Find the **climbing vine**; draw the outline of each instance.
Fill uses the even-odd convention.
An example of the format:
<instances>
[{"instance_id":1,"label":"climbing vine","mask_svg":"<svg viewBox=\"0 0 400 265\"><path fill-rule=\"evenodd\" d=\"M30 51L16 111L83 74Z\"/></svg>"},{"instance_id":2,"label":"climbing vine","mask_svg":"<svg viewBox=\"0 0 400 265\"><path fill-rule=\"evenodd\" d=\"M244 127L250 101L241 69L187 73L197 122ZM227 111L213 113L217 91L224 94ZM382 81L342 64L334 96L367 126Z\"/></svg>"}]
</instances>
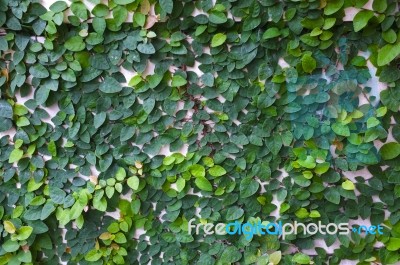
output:
<instances>
[{"instance_id":1,"label":"climbing vine","mask_svg":"<svg viewBox=\"0 0 400 265\"><path fill-rule=\"evenodd\" d=\"M397 264L400 260L400 114L400 70L399 3L394 0L199 0L124 0L52 1L48 8L36 0L0 0L0 264L339 264L351 260L364 264ZM243 235L223 235L188 232L188 222L194 218L199 223L259 222L354 223L363 220L383 227L383 234L336 234L256 235L250 239Z\"/></svg>"}]
</instances>

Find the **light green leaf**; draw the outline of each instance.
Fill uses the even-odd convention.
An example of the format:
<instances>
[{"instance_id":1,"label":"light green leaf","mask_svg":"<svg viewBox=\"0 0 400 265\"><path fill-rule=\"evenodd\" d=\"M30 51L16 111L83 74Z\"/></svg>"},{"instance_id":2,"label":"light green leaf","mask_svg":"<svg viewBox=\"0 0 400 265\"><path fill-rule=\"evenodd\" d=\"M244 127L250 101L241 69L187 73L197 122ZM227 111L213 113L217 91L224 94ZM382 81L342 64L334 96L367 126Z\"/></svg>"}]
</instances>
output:
<instances>
[{"instance_id":1,"label":"light green leaf","mask_svg":"<svg viewBox=\"0 0 400 265\"><path fill-rule=\"evenodd\" d=\"M348 126L341 123L335 122L337 123L332 124L332 129L337 135L346 136L344 137L349 137L350 135L350 130Z\"/></svg>"},{"instance_id":2,"label":"light green leaf","mask_svg":"<svg viewBox=\"0 0 400 265\"><path fill-rule=\"evenodd\" d=\"M374 127L378 126L380 123L380 122L377 118L373 117L369 117L371 118L368 118L367 123L367 127L368 129Z\"/></svg>"},{"instance_id":3,"label":"light green leaf","mask_svg":"<svg viewBox=\"0 0 400 265\"><path fill-rule=\"evenodd\" d=\"M71 51L78 52L76 51L81 51L85 49L85 44L81 36L73 36L66 41L64 45L65 48Z\"/></svg>"},{"instance_id":4,"label":"light green leaf","mask_svg":"<svg viewBox=\"0 0 400 265\"><path fill-rule=\"evenodd\" d=\"M309 54L305 54L302 58L302 64L303 70L307 73L311 73L316 67L316 60Z\"/></svg>"},{"instance_id":5,"label":"light green leaf","mask_svg":"<svg viewBox=\"0 0 400 265\"><path fill-rule=\"evenodd\" d=\"M354 183L349 180L347 180L342 183L342 188L346 190L354 190L355 188Z\"/></svg>"},{"instance_id":6,"label":"light green leaf","mask_svg":"<svg viewBox=\"0 0 400 265\"><path fill-rule=\"evenodd\" d=\"M344 0L329 0L331 1L327 1L327 4L324 9L324 14L327 15L331 15L335 13L341 9L344 4Z\"/></svg>"},{"instance_id":7,"label":"light green leaf","mask_svg":"<svg viewBox=\"0 0 400 265\"><path fill-rule=\"evenodd\" d=\"M22 226L17 230L17 234L15 234L15 238L18 240L22 241L28 239L31 234L32 234L33 228L29 226Z\"/></svg>"},{"instance_id":8,"label":"light green leaf","mask_svg":"<svg viewBox=\"0 0 400 265\"><path fill-rule=\"evenodd\" d=\"M127 183L130 188L134 190L138 190L140 181L138 177L137 176L133 176L129 178L128 177Z\"/></svg>"},{"instance_id":9,"label":"light green leaf","mask_svg":"<svg viewBox=\"0 0 400 265\"><path fill-rule=\"evenodd\" d=\"M367 26L369 20L373 17L374 17L374 12L369 10L362 10L356 14L353 20L354 31L357 32L364 28L366 26Z\"/></svg>"},{"instance_id":10,"label":"light green leaf","mask_svg":"<svg viewBox=\"0 0 400 265\"><path fill-rule=\"evenodd\" d=\"M326 172L327 172L330 167L330 163L328 162L322 162L324 163L317 164L314 170L314 172L320 175Z\"/></svg>"},{"instance_id":11,"label":"light green leaf","mask_svg":"<svg viewBox=\"0 0 400 265\"><path fill-rule=\"evenodd\" d=\"M391 237L387 243L386 246L389 251L396 251L400 249L400 238Z\"/></svg>"},{"instance_id":12,"label":"light green leaf","mask_svg":"<svg viewBox=\"0 0 400 265\"><path fill-rule=\"evenodd\" d=\"M4 226L4 230L8 233L12 234L15 233L16 229L14 225L11 221L6 220L6 222L5 220L3 224Z\"/></svg>"},{"instance_id":13,"label":"light green leaf","mask_svg":"<svg viewBox=\"0 0 400 265\"><path fill-rule=\"evenodd\" d=\"M172 79L172 81L171 85L174 87L179 87L184 85L187 84L187 80L181 76L179 75L174 75Z\"/></svg>"},{"instance_id":14,"label":"light green leaf","mask_svg":"<svg viewBox=\"0 0 400 265\"><path fill-rule=\"evenodd\" d=\"M381 48L378 52L377 62L378 66L383 66L388 64L396 58L400 53L400 43L395 43L397 44L387 44Z\"/></svg>"},{"instance_id":15,"label":"light green leaf","mask_svg":"<svg viewBox=\"0 0 400 265\"><path fill-rule=\"evenodd\" d=\"M293 256L292 261L300 264L310 264L311 259L310 258L308 255L301 253L297 253Z\"/></svg>"},{"instance_id":16,"label":"light green leaf","mask_svg":"<svg viewBox=\"0 0 400 265\"><path fill-rule=\"evenodd\" d=\"M309 216L309 217L313 218L317 218L321 217L320 213L316 210L311 210Z\"/></svg>"},{"instance_id":17,"label":"light green leaf","mask_svg":"<svg viewBox=\"0 0 400 265\"><path fill-rule=\"evenodd\" d=\"M19 161L22 157L24 153L22 150L18 149L14 149L10 154L8 162L11 163L13 163Z\"/></svg>"},{"instance_id":18,"label":"light green leaf","mask_svg":"<svg viewBox=\"0 0 400 265\"><path fill-rule=\"evenodd\" d=\"M221 33L218 33L214 35L212 39L211 46L212 47L217 47L221 45L226 42L227 36L225 34Z\"/></svg>"},{"instance_id":19,"label":"light green leaf","mask_svg":"<svg viewBox=\"0 0 400 265\"><path fill-rule=\"evenodd\" d=\"M194 165L193 165L189 167L189 171L193 176L198 177L205 177L205 168L201 165L196 164Z\"/></svg>"},{"instance_id":20,"label":"light green leaf","mask_svg":"<svg viewBox=\"0 0 400 265\"><path fill-rule=\"evenodd\" d=\"M186 181L184 180L186 179L181 178L180 178L176 181L177 191L180 192L185 188Z\"/></svg>"},{"instance_id":21,"label":"light green leaf","mask_svg":"<svg viewBox=\"0 0 400 265\"><path fill-rule=\"evenodd\" d=\"M213 191L212 186L209 180L208 180L203 176L198 176L197 178L196 176L195 182L196 186L200 189L206 191Z\"/></svg>"},{"instance_id":22,"label":"light green leaf","mask_svg":"<svg viewBox=\"0 0 400 265\"><path fill-rule=\"evenodd\" d=\"M299 208L301 209L298 209L295 213L296 216L301 219L307 218L309 215L308 211L306 210L308 209L303 208Z\"/></svg>"},{"instance_id":23,"label":"light green leaf","mask_svg":"<svg viewBox=\"0 0 400 265\"><path fill-rule=\"evenodd\" d=\"M280 34L281 34L279 29L275 27L270 27L272 28L268 28L264 33L262 37L264 40L274 38L280 36Z\"/></svg>"},{"instance_id":24,"label":"light green leaf","mask_svg":"<svg viewBox=\"0 0 400 265\"><path fill-rule=\"evenodd\" d=\"M99 251L95 249L93 249L89 251L85 256L85 260L90 262L94 262L97 261L102 257L102 253Z\"/></svg>"},{"instance_id":25,"label":"light green leaf","mask_svg":"<svg viewBox=\"0 0 400 265\"><path fill-rule=\"evenodd\" d=\"M276 251L272 253L269 256L269 262L273 264L271 265L277 265L281 261L282 255L281 251Z\"/></svg>"},{"instance_id":26,"label":"light green leaf","mask_svg":"<svg viewBox=\"0 0 400 265\"><path fill-rule=\"evenodd\" d=\"M164 157L163 161L163 165L169 166L169 165L173 164L176 159L174 156L166 156L168 157Z\"/></svg>"},{"instance_id":27,"label":"light green leaf","mask_svg":"<svg viewBox=\"0 0 400 265\"><path fill-rule=\"evenodd\" d=\"M222 167L218 165L216 165L212 167L209 170L209 174L214 177L218 177L222 176L226 174L226 170Z\"/></svg>"}]
</instances>

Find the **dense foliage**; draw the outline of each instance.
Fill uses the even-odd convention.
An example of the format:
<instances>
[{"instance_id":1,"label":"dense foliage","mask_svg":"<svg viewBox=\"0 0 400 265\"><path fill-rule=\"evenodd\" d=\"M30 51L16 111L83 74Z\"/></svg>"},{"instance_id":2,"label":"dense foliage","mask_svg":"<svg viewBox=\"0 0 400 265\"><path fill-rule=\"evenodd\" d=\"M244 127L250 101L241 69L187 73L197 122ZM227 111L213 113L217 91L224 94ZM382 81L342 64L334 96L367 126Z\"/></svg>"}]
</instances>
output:
<instances>
[{"instance_id":1,"label":"dense foliage","mask_svg":"<svg viewBox=\"0 0 400 265\"><path fill-rule=\"evenodd\" d=\"M127 0L54 2L47 11L37 0L0 0L0 176L0 264L148 264L273 264L338 264L345 259L356 260L361 264L394 264L400 260L400 114L400 60L400 15L397 0L373 0L370 6L366 0L159 0ZM187 224L192 217L198 222L266 221L338 223L364 219L385 226L383 235L292 235L283 239L277 235L257 236L248 241L243 235L188 235ZM381 93L367 82L373 77L366 64L375 65L377 78L388 85ZM362 169L369 174L347 179L344 174ZM346 8L357 10L353 21L344 21ZM121 72L121 68L136 74L128 80ZM341 244L332 253L325 250L336 242ZM48 107L59 110L53 117L48 114ZM159 155L162 149L170 150L171 155ZM317 255L306 255L313 248Z\"/></svg>"}]
</instances>

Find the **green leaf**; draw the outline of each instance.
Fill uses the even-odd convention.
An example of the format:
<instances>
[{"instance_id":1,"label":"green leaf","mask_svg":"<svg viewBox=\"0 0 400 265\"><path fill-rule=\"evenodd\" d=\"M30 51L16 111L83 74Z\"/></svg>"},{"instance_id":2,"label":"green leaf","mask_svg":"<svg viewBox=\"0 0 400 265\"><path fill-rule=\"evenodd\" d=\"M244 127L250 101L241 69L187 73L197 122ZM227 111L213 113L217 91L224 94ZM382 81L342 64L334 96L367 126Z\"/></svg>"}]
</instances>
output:
<instances>
[{"instance_id":1,"label":"green leaf","mask_svg":"<svg viewBox=\"0 0 400 265\"><path fill-rule=\"evenodd\" d=\"M392 29L389 29L389 30L382 32L382 38L387 42L392 44L396 42L397 40L397 36L396 32ZM396 69L398 73L399 70L400 69Z\"/></svg>"},{"instance_id":2,"label":"green leaf","mask_svg":"<svg viewBox=\"0 0 400 265\"><path fill-rule=\"evenodd\" d=\"M93 124L96 129L100 127L104 124L105 121L107 116L106 112L102 112L98 114L94 117L94 119Z\"/></svg>"},{"instance_id":3,"label":"green leaf","mask_svg":"<svg viewBox=\"0 0 400 265\"><path fill-rule=\"evenodd\" d=\"M121 85L115 78L109 76L108 75L100 85L99 87L100 91L104 92L105 93L117 93L121 91L122 90L122 86Z\"/></svg>"},{"instance_id":4,"label":"green leaf","mask_svg":"<svg viewBox=\"0 0 400 265\"><path fill-rule=\"evenodd\" d=\"M81 36L73 36L66 41L64 45L65 48L71 51L78 52L76 51L81 51L85 49L85 44Z\"/></svg>"},{"instance_id":5,"label":"green leaf","mask_svg":"<svg viewBox=\"0 0 400 265\"><path fill-rule=\"evenodd\" d=\"M136 191L137 189L138 191L140 181L138 177L137 176L133 176L129 178L128 177L127 182L128 186L132 189Z\"/></svg>"},{"instance_id":6,"label":"green leaf","mask_svg":"<svg viewBox=\"0 0 400 265\"><path fill-rule=\"evenodd\" d=\"M0 100L0 117L7 118L8 118L12 119L13 115L13 110L11 105L5 100Z\"/></svg>"},{"instance_id":7,"label":"green leaf","mask_svg":"<svg viewBox=\"0 0 400 265\"><path fill-rule=\"evenodd\" d=\"M211 46L212 47L217 47L225 43L225 42L227 38L228 37L224 34L222 33L218 33L214 35L212 39Z\"/></svg>"},{"instance_id":8,"label":"green leaf","mask_svg":"<svg viewBox=\"0 0 400 265\"><path fill-rule=\"evenodd\" d=\"M268 28L264 33L262 37L262 39L265 39L263 40L274 38L280 36L281 34L279 29L275 27L270 27L272 28Z\"/></svg>"},{"instance_id":9,"label":"green leaf","mask_svg":"<svg viewBox=\"0 0 400 265\"><path fill-rule=\"evenodd\" d=\"M149 98L145 100L144 100L143 104L143 108L145 112L145 113L150 114L153 109L154 109L155 105L155 99L153 98Z\"/></svg>"},{"instance_id":10,"label":"green leaf","mask_svg":"<svg viewBox=\"0 0 400 265\"><path fill-rule=\"evenodd\" d=\"M55 13L61 12L68 8L68 5L63 1L57 1L53 3L49 8L49 9Z\"/></svg>"},{"instance_id":11,"label":"green leaf","mask_svg":"<svg viewBox=\"0 0 400 265\"><path fill-rule=\"evenodd\" d=\"M341 123L335 122L337 123L332 124L332 129L337 135L346 136L344 137L349 137L350 135L350 130L348 126Z\"/></svg>"},{"instance_id":12,"label":"green leaf","mask_svg":"<svg viewBox=\"0 0 400 265\"><path fill-rule=\"evenodd\" d=\"M73 2L70 7L73 14L77 16L79 18L83 20L87 20L88 18L88 11L85 5L81 2Z\"/></svg>"},{"instance_id":13,"label":"green leaf","mask_svg":"<svg viewBox=\"0 0 400 265\"><path fill-rule=\"evenodd\" d=\"M222 12L216 11L212 11L210 15L209 16L209 20L211 23L218 24L222 24L226 22L228 20L226 15Z\"/></svg>"},{"instance_id":14,"label":"green leaf","mask_svg":"<svg viewBox=\"0 0 400 265\"><path fill-rule=\"evenodd\" d=\"M386 248L390 251L396 251L400 249L400 238L391 237L388 242L387 241Z\"/></svg>"},{"instance_id":15,"label":"green leaf","mask_svg":"<svg viewBox=\"0 0 400 265\"><path fill-rule=\"evenodd\" d=\"M93 8L92 12L94 16L95 15L97 17L106 17L109 13L109 9L107 5L103 4L98 4Z\"/></svg>"},{"instance_id":16,"label":"green leaf","mask_svg":"<svg viewBox=\"0 0 400 265\"><path fill-rule=\"evenodd\" d=\"M181 178L180 178L176 181L177 191L180 192L185 188L186 183L185 179Z\"/></svg>"},{"instance_id":17,"label":"green leaf","mask_svg":"<svg viewBox=\"0 0 400 265\"><path fill-rule=\"evenodd\" d=\"M314 170L314 172L320 175L327 172L328 171L330 167L330 163L328 162L322 162L324 163L317 164Z\"/></svg>"},{"instance_id":18,"label":"green leaf","mask_svg":"<svg viewBox=\"0 0 400 265\"><path fill-rule=\"evenodd\" d=\"M22 150L18 149L14 149L10 154L8 162L11 163L13 163L19 161L22 157L24 153Z\"/></svg>"},{"instance_id":19,"label":"green leaf","mask_svg":"<svg viewBox=\"0 0 400 265\"><path fill-rule=\"evenodd\" d=\"M8 233L12 234L16 232L16 229L14 225L11 221L6 221L8 220L4 221L3 226L4 224L4 230Z\"/></svg>"},{"instance_id":20,"label":"green leaf","mask_svg":"<svg viewBox=\"0 0 400 265\"><path fill-rule=\"evenodd\" d=\"M387 108L388 107L384 106L382 107L381 107L376 110L377 116L378 117L383 117L387 112Z\"/></svg>"},{"instance_id":21,"label":"green leaf","mask_svg":"<svg viewBox=\"0 0 400 265\"><path fill-rule=\"evenodd\" d=\"M212 191L213 189L211 183L203 176L197 176L195 180L195 183L198 188L205 191Z\"/></svg>"},{"instance_id":22,"label":"green leaf","mask_svg":"<svg viewBox=\"0 0 400 265\"><path fill-rule=\"evenodd\" d=\"M168 157L164 157L163 161L163 165L169 166L170 165L174 163L176 159L174 156L166 156Z\"/></svg>"},{"instance_id":23,"label":"green leaf","mask_svg":"<svg viewBox=\"0 0 400 265\"><path fill-rule=\"evenodd\" d=\"M17 231L17 233L15 237L18 240L22 241L28 239L31 234L32 234L33 230L33 228L29 226L21 226Z\"/></svg>"},{"instance_id":24,"label":"green leaf","mask_svg":"<svg viewBox=\"0 0 400 265\"><path fill-rule=\"evenodd\" d=\"M299 208L301 209L298 209L295 213L296 216L301 219L307 218L309 215L308 211L306 210L308 209L303 208Z\"/></svg>"},{"instance_id":25,"label":"green leaf","mask_svg":"<svg viewBox=\"0 0 400 265\"><path fill-rule=\"evenodd\" d=\"M150 43L140 43L137 47L138 51L143 54L153 54L155 53L155 49L153 45Z\"/></svg>"},{"instance_id":26,"label":"green leaf","mask_svg":"<svg viewBox=\"0 0 400 265\"><path fill-rule=\"evenodd\" d=\"M246 198L251 196L255 194L258 190L260 185L259 182L249 177L245 177L240 183L240 195L242 198Z\"/></svg>"},{"instance_id":27,"label":"green leaf","mask_svg":"<svg viewBox=\"0 0 400 265\"><path fill-rule=\"evenodd\" d=\"M326 189L324 193L325 198L329 201L335 204L339 204L340 202L340 194L336 188L331 187L331 188Z\"/></svg>"},{"instance_id":28,"label":"green leaf","mask_svg":"<svg viewBox=\"0 0 400 265\"><path fill-rule=\"evenodd\" d=\"M227 173L225 169L222 167L218 165L214 165L216 166L211 167L208 172L209 172L210 175L214 177L219 177L225 175Z\"/></svg>"},{"instance_id":29,"label":"green leaf","mask_svg":"<svg viewBox=\"0 0 400 265\"><path fill-rule=\"evenodd\" d=\"M275 135L274 134L270 140L271 141L266 141L266 145L267 147L271 152L275 156L279 154L279 152L282 148L282 139L280 135L276 134Z\"/></svg>"},{"instance_id":30,"label":"green leaf","mask_svg":"<svg viewBox=\"0 0 400 265\"><path fill-rule=\"evenodd\" d=\"M324 14L327 15L331 15L335 13L341 9L344 4L344 0L329 0L331 1L327 1L327 4L324 9Z\"/></svg>"},{"instance_id":31,"label":"green leaf","mask_svg":"<svg viewBox=\"0 0 400 265\"><path fill-rule=\"evenodd\" d=\"M315 158L311 156L307 156L305 160L300 159L296 161L300 164L299 165L308 169L312 169L316 167L316 165Z\"/></svg>"},{"instance_id":32,"label":"green leaf","mask_svg":"<svg viewBox=\"0 0 400 265\"><path fill-rule=\"evenodd\" d=\"M85 256L85 260L90 262L94 262L97 261L102 257L102 253L99 251L95 249L93 249L89 251Z\"/></svg>"},{"instance_id":33,"label":"green leaf","mask_svg":"<svg viewBox=\"0 0 400 265\"><path fill-rule=\"evenodd\" d=\"M342 188L345 190L354 190L355 188L354 183L349 180L347 180L342 183Z\"/></svg>"},{"instance_id":34,"label":"green leaf","mask_svg":"<svg viewBox=\"0 0 400 265\"><path fill-rule=\"evenodd\" d=\"M134 16L134 20L139 26L143 27L145 24L146 20L146 16L144 14L140 13L135 13Z\"/></svg>"},{"instance_id":35,"label":"green leaf","mask_svg":"<svg viewBox=\"0 0 400 265\"><path fill-rule=\"evenodd\" d=\"M374 17L374 12L369 10L362 10L356 14L353 20L354 31L357 32L364 28L366 26L367 26L369 20L373 17Z\"/></svg>"},{"instance_id":36,"label":"green leaf","mask_svg":"<svg viewBox=\"0 0 400 265\"><path fill-rule=\"evenodd\" d=\"M276 251L272 253L269 256L269 262L273 264L271 265L278 265L281 260L282 256L282 255L281 251Z\"/></svg>"},{"instance_id":37,"label":"green leaf","mask_svg":"<svg viewBox=\"0 0 400 265\"><path fill-rule=\"evenodd\" d=\"M201 165L196 164L189 167L189 172L195 177L205 177L205 168Z\"/></svg>"},{"instance_id":38,"label":"green leaf","mask_svg":"<svg viewBox=\"0 0 400 265\"><path fill-rule=\"evenodd\" d=\"M126 5L134 2L137 0L114 0L114 3L120 5Z\"/></svg>"},{"instance_id":39,"label":"green leaf","mask_svg":"<svg viewBox=\"0 0 400 265\"><path fill-rule=\"evenodd\" d=\"M321 217L320 213L316 210L311 210L309 216L309 217L313 218L317 218Z\"/></svg>"},{"instance_id":40,"label":"green leaf","mask_svg":"<svg viewBox=\"0 0 400 265\"><path fill-rule=\"evenodd\" d=\"M160 0L159 3L161 7L166 13L171 14L173 9L173 1L171 0Z\"/></svg>"},{"instance_id":41,"label":"green leaf","mask_svg":"<svg viewBox=\"0 0 400 265\"><path fill-rule=\"evenodd\" d=\"M172 81L171 86L175 87L179 87L184 85L187 84L187 80L181 76L179 75L174 75L172 79Z\"/></svg>"},{"instance_id":42,"label":"green leaf","mask_svg":"<svg viewBox=\"0 0 400 265\"><path fill-rule=\"evenodd\" d=\"M302 58L302 64L303 70L307 73L311 73L316 67L316 60L309 54L305 54Z\"/></svg>"},{"instance_id":43,"label":"green leaf","mask_svg":"<svg viewBox=\"0 0 400 265\"><path fill-rule=\"evenodd\" d=\"M383 13L387 8L388 7L387 0L374 0L372 6L373 10L380 13Z\"/></svg>"},{"instance_id":44,"label":"green leaf","mask_svg":"<svg viewBox=\"0 0 400 265\"><path fill-rule=\"evenodd\" d=\"M20 127L28 126L30 123L29 119L28 119L24 116L20 117L19 117L16 122L16 124L19 128Z\"/></svg>"},{"instance_id":45,"label":"green leaf","mask_svg":"<svg viewBox=\"0 0 400 265\"><path fill-rule=\"evenodd\" d=\"M396 58L400 53L400 43L395 43L397 44L387 44L381 48L378 52L377 62L378 66L383 66L388 64Z\"/></svg>"},{"instance_id":46,"label":"green leaf","mask_svg":"<svg viewBox=\"0 0 400 265\"><path fill-rule=\"evenodd\" d=\"M214 85L214 75L213 77L212 73L207 73L203 75L202 74L201 79L204 85L211 87Z\"/></svg>"},{"instance_id":47,"label":"green leaf","mask_svg":"<svg viewBox=\"0 0 400 265\"><path fill-rule=\"evenodd\" d=\"M292 261L297 263L300 264L310 264L311 259L310 258L308 255L301 253L297 253L293 256Z\"/></svg>"},{"instance_id":48,"label":"green leaf","mask_svg":"<svg viewBox=\"0 0 400 265\"><path fill-rule=\"evenodd\" d=\"M50 193L50 197L53 202L57 204L63 204L66 196L66 192L61 189L57 187L50 187L49 191Z\"/></svg>"},{"instance_id":49,"label":"green leaf","mask_svg":"<svg viewBox=\"0 0 400 265\"><path fill-rule=\"evenodd\" d=\"M19 249L20 246L19 245L17 241L8 240L6 241L4 242L6 243L2 243L2 247L4 250L4 251L9 253L14 252Z\"/></svg>"},{"instance_id":50,"label":"green leaf","mask_svg":"<svg viewBox=\"0 0 400 265\"><path fill-rule=\"evenodd\" d=\"M29 72L33 77L40 78L46 78L50 76L49 72L43 65L39 64L36 64L29 68Z\"/></svg>"},{"instance_id":51,"label":"green leaf","mask_svg":"<svg viewBox=\"0 0 400 265\"><path fill-rule=\"evenodd\" d=\"M399 156L400 154L400 144L395 142L391 142L383 145L379 151L380 154L384 160L388 160L393 159Z\"/></svg>"},{"instance_id":52,"label":"green leaf","mask_svg":"<svg viewBox=\"0 0 400 265\"><path fill-rule=\"evenodd\" d=\"M222 264L232 264L238 261L242 258L242 254L240 252L235 246L227 246L222 253L219 262Z\"/></svg>"},{"instance_id":53,"label":"green leaf","mask_svg":"<svg viewBox=\"0 0 400 265\"><path fill-rule=\"evenodd\" d=\"M377 118L373 117L370 117L367 121L367 127L368 129L371 128L378 126L380 123L380 122Z\"/></svg>"},{"instance_id":54,"label":"green leaf","mask_svg":"<svg viewBox=\"0 0 400 265\"><path fill-rule=\"evenodd\" d=\"M52 213L54 212L56 208L53 203L49 202L45 204L43 208L41 214L41 218L39 219L43 220L46 220L51 214Z\"/></svg>"},{"instance_id":55,"label":"green leaf","mask_svg":"<svg viewBox=\"0 0 400 265\"><path fill-rule=\"evenodd\" d=\"M244 210L241 208L237 206L233 206L229 208L228 209L226 215L226 220L229 221L236 220L242 217L244 213Z\"/></svg>"}]
</instances>

